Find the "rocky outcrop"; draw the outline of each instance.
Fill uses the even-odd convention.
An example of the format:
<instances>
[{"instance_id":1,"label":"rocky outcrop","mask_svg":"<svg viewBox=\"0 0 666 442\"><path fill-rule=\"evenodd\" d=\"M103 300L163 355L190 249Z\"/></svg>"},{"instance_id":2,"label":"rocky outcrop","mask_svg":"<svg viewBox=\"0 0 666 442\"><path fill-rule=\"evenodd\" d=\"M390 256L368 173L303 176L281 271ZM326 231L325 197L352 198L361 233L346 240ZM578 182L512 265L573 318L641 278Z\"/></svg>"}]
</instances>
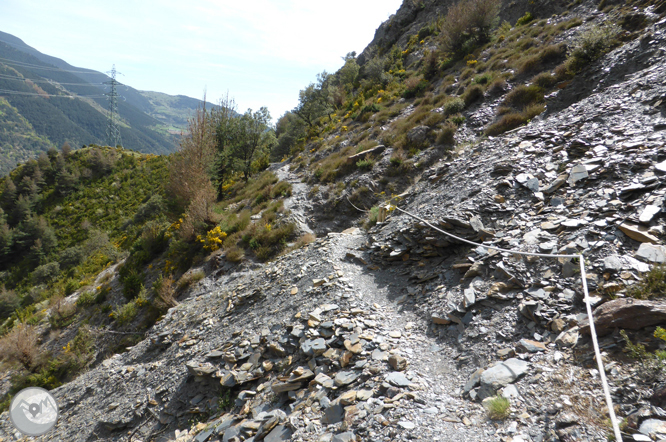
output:
<instances>
[{"instance_id":1,"label":"rocky outcrop","mask_svg":"<svg viewBox=\"0 0 666 442\"><path fill-rule=\"evenodd\" d=\"M647 301L630 298L628 299L618 299L607 302L598 307L593 313L595 321L595 328L598 335L605 335L612 332L617 329L621 329L638 330L647 327L666 324L666 302L662 301ZM589 326L584 326L580 330L589 334Z\"/></svg>"}]
</instances>

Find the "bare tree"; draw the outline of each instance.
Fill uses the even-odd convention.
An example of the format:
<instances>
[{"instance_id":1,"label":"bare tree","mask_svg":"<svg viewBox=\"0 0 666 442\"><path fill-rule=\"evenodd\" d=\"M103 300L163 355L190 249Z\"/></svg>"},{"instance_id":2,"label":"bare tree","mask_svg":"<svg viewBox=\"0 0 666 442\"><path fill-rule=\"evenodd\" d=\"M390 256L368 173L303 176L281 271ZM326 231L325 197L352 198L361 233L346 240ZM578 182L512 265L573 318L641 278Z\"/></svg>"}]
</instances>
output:
<instances>
[{"instance_id":1,"label":"bare tree","mask_svg":"<svg viewBox=\"0 0 666 442\"><path fill-rule=\"evenodd\" d=\"M215 156L215 139L211 115L206 109L205 96L203 106L197 109L194 116L189 120L189 133L182 137L179 150L172 158L170 165L170 171L167 191L180 210L186 212L187 223L196 231L206 221L215 200L215 192L210 178L212 173Z\"/></svg>"}]
</instances>

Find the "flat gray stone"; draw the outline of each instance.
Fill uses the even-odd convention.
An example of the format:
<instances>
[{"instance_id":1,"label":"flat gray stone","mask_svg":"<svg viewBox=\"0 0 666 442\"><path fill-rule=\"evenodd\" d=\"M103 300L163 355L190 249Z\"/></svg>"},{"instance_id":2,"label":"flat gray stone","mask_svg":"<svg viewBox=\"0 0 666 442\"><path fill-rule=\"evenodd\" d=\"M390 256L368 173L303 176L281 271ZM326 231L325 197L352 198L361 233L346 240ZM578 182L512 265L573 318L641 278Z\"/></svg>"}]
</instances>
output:
<instances>
[{"instance_id":1,"label":"flat gray stone","mask_svg":"<svg viewBox=\"0 0 666 442\"><path fill-rule=\"evenodd\" d=\"M413 422L409 421L400 421L399 420L398 425L404 429L409 430L416 428L416 426Z\"/></svg>"},{"instance_id":2,"label":"flat gray stone","mask_svg":"<svg viewBox=\"0 0 666 442\"><path fill-rule=\"evenodd\" d=\"M529 364L521 359L511 358L501 362L486 370L481 374L480 383L481 387L479 393L482 399L494 395L497 390L515 381L527 372Z\"/></svg>"},{"instance_id":3,"label":"flat gray stone","mask_svg":"<svg viewBox=\"0 0 666 442\"><path fill-rule=\"evenodd\" d=\"M655 163L655 168L661 172L662 172L666 173L666 161L663 161L663 162L656 164Z\"/></svg>"},{"instance_id":4,"label":"flat gray stone","mask_svg":"<svg viewBox=\"0 0 666 442\"><path fill-rule=\"evenodd\" d=\"M334 380L327 375L323 373L319 373L315 378L314 381L322 386L326 388L333 388L334 384Z\"/></svg>"},{"instance_id":5,"label":"flat gray stone","mask_svg":"<svg viewBox=\"0 0 666 442\"><path fill-rule=\"evenodd\" d=\"M655 263L662 263L666 262L666 246L659 245L655 245L648 243L642 243L637 252L636 251L636 256L647 261Z\"/></svg>"},{"instance_id":6,"label":"flat gray stone","mask_svg":"<svg viewBox=\"0 0 666 442\"><path fill-rule=\"evenodd\" d=\"M611 255L603 259L604 271L610 271L633 270L640 272L645 272L649 271L649 265L643 263L632 257L625 255Z\"/></svg>"},{"instance_id":7,"label":"flat gray stone","mask_svg":"<svg viewBox=\"0 0 666 442\"><path fill-rule=\"evenodd\" d=\"M639 432L646 435L655 434L662 435L666 435L666 421L655 419L647 419L641 424L639 428Z\"/></svg>"},{"instance_id":8,"label":"flat gray stone","mask_svg":"<svg viewBox=\"0 0 666 442\"><path fill-rule=\"evenodd\" d=\"M282 425L278 425L264 438L264 442L285 442L290 440L292 435L292 431L288 428Z\"/></svg>"},{"instance_id":9,"label":"flat gray stone","mask_svg":"<svg viewBox=\"0 0 666 442\"><path fill-rule=\"evenodd\" d=\"M479 385L480 381L481 375L484 371L484 369L483 368L479 368L472 374L467 382L464 387L464 393L468 393L477 386Z\"/></svg>"},{"instance_id":10,"label":"flat gray stone","mask_svg":"<svg viewBox=\"0 0 666 442\"><path fill-rule=\"evenodd\" d=\"M309 340L304 341L301 345L301 349L305 354L310 356L314 355L317 356L323 354L326 350L326 344L324 338L318 338L314 340Z\"/></svg>"},{"instance_id":11,"label":"flat gray stone","mask_svg":"<svg viewBox=\"0 0 666 442\"><path fill-rule=\"evenodd\" d=\"M335 385L340 386L348 385L355 381L359 377L356 373L349 371L341 371L336 374L335 379Z\"/></svg>"},{"instance_id":12,"label":"flat gray stone","mask_svg":"<svg viewBox=\"0 0 666 442\"><path fill-rule=\"evenodd\" d=\"M380 349L376 349L372 352L371 356L373 360L378 361L387 361L389 356L388 352L384 351L381 351Z\"/></svg>"},{"instance_id":13,"label":"flat gray stone","mask_svg":"<svg viewBox=\"0 0 666 442\"><path fill-rule=\"evenodd\" d=\"M470 307L476 302L476 298L474 289L470 287L464 290L463 301L463 305L465 309L466 309Z\"/></svg>"},{"instance_id":14,"label":"flat gray stone","mask_svg":"<svg viewBox=\"0 0 666 442\"><path fill-rule=\"evenodd\" d=\"M331 441L332 442L352 442L356 440L356 438L353 432L346 432L335 435Z\"/></svg>"},{"instance_id":15,"label":"flat gray stone","mask_svg":"<svg viewBox=\"0 0 666 442\"><path fill-rule=\"evenodd\" d=\"M392 385L399 387L406 387L410 385L411 381L401 372L393 372L385 375L385 380Z\"/></svg>"},{"instance_id":16,"label":"flat gray stone","mask_svg":"<svg viewBox=\"0 0 666 442\"><path fill-rule=\"evenodd\" d=\"M574 186L578 182L589 177L587 169L584 165L577 165L572 168L568 180L569 185Z\"/></svg>"},{"instance_id":17,"label":"flat gray stone","mask_svg":"<svg viewBox=\"0 0 666 442\"><path fill-rule=\"evenodd\" d=\"M640 222L645 224L649 224L653 217L661 211L661 209L659 206L651 205L647 205L640 214L639 219Z\"/></svg>"},{"instance_id":18,"label":"flat gray stone","mask_svg":"<svg viewBox=\"0 0 666 442\"><path fill-rule=\"evenodd\" d=\"M343 405L337 404L326 408L324 415L321 419L321 423L329 425L334 424L342 421L344 414L344 410Z\"/></svg>"}]
</instances>

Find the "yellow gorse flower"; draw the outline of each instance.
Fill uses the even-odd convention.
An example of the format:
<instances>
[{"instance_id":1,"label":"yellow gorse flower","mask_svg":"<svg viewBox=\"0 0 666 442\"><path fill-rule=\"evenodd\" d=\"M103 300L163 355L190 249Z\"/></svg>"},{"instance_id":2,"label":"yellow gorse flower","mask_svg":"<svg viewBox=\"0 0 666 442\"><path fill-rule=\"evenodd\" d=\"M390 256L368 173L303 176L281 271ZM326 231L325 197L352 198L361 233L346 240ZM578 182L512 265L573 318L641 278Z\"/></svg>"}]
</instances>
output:
<instances>
[{"instance_id":1,"label":"yellow gorse flower","mask_svg":"<svg viewBox=\"0 0 666 442\"><path fill-rule=\"evenodd\" d=\"M226 232L222 231L221 226L217 226L211 230L207 233L205 238L201 236L202 235L197 236L197 241L202 242L204 250L212 252L218 250L221 246L224 240L227 236Z\"/></svg>"}]
</instances>

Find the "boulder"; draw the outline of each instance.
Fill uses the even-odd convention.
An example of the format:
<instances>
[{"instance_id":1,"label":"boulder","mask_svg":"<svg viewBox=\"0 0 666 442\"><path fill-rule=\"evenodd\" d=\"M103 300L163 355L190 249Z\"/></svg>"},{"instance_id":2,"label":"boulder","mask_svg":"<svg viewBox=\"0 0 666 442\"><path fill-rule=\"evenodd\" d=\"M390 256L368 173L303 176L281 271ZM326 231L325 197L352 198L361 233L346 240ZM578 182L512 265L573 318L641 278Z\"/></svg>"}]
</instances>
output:
<instances>
[{"instance_id":1,"label":"boulder","mask_svg":"<svg viewBox=\"0 0 666 442\"><path fill-rule=\"evenodd\" d=\"M666 302L662 301L655 301L639 300L632 298L624 298L610 301L603 304L594 311L595 327L597 334L602 336L611 333L615 328L637 330L666 322ZM589 326L585 326L581 327L581 332L589 334Z\"/></svg>"}]
</instances>

